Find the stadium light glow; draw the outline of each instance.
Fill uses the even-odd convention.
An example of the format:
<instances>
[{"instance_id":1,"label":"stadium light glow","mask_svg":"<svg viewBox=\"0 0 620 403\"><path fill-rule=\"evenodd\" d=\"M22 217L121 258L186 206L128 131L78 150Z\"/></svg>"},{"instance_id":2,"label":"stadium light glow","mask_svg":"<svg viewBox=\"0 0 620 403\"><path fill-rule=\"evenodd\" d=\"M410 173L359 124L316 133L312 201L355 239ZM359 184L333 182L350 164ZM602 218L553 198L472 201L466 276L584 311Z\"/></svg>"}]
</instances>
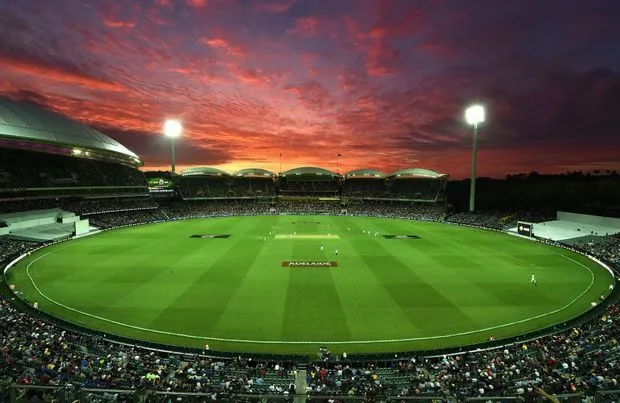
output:
<instances>
[{"instance_id":1,"label":"stadium light glow","mask_svg":"<svg viewBox=\"0 0 620 403\"><path fill-rule=\"evenodd\" d=\"M475 211L475 200L477 168L477 154L478 132L478 126L485 121L485 110L482 105L476 104L467 108L465 112L465 119L468 124L473 126L472 164L471 171L470 190L469 209L470 213Z\"/></svg>"},{"instance_id":2,"label":"stadium light glow","mask_svg":"<svg viewBox=\"0 0 620 403\"><path fill-rule=\"evenodd\" d=\"M175 173L176 166L175 147L175 143L177 138L181 135L183 128L181 122L177 120L173 119L168 119L164 124L163 132L165 136L171 139L171 172Z\"/></svg>"},{"instance_id":3,"label":"stadium light glow","mask_svg":"<svg viewBox=\"0 0 620 403\"><path fill-rule=\"evenodd\" d=\"M172 138L176 138L180 136L183 128L181 123L177 120L171 119L172 120L167 120L164 125L164 132L165 136Z\"/></svg>"},{"instance_id":4,"label":"stadium light glow","mask_svg":"<svg viewBox=\"0 0 620 403\"><path fill-rule=\"evenodd\" d=\"M485 108L481 105L473 105L466 109L465 114L465 119L469 125L477 125L484 122L485 118Z\"/></svg>"}]
</instances>

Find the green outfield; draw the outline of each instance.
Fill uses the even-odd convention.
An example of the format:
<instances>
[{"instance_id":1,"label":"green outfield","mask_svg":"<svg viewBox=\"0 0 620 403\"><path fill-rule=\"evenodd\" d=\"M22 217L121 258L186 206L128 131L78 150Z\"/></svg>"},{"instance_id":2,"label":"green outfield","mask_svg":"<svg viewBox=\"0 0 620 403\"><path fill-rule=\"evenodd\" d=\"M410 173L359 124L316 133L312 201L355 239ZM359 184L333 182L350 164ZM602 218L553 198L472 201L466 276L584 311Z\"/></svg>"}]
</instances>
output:
<instances>
[{"instance_id":1,"label":"green outfield","mask_svg":"<svg viewBox=\"0 0 620 403\"><path fill-rule=\"evenodd\" d=\"M58 244L33 253L13 268L12 281L28 300L36 301L42 310L81 325L130 337L176 345L201 347L208 343L212 350L310 354L323 344L336 352L381 352L428 349L469 344L521 334L564 321L588 310L607 290L613 278L605 269L579 254L495 232L444 224L390 219L339 217L263 216L187 220L125 228ZM335 262L333 267L317 267L323 262ZM302 262L287 267L283 262ZM532 273L538 284L529 283Z\"/></svg>"}]
</instances>

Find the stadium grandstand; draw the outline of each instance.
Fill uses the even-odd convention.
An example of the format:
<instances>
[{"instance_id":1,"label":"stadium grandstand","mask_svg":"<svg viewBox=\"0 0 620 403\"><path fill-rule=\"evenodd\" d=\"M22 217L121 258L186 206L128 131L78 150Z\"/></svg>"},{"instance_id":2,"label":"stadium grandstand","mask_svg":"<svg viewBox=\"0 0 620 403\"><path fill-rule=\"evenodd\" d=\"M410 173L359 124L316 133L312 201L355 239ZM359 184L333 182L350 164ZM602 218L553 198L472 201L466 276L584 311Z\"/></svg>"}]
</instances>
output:
<instances>
[{"instance_id":1,"label":"stadium grandstand","mask_svg":"<svg viewBox=\"0 0 620 403\"><path fill-rule=\"evenodd\" d=\"M44 309L47 303L32 280L31 263L51 250L68 249L77 242L94 240L85 254L70 255L68 260L51 261L55 271L75 266L61 277L47 271L38 280L47 280L49 287L85 301L74 312L96 304L104 288L128 283L132 290L148 286L131 275L146 266L147 276L164 287L161 293L139 301L127 293L105 308L105 315L128 313L132 308L173 300L173 290L184 287L180 266L194 251L200 252L195 268L210 264L217 253L225 254L207 289L190 287L180 305L169 309L176 325L196 326L217 314L233 330L249 320L258 320L259 326L290 330L274 311L262 317L250 306L249 319L216 304L222 295L241 293L246 277L231 269L235 262L259 250L271 255L285 250L303 257L310 252L305 243L293 244L298 226L317 229L323 220L337 220L312 235L321 237L321 253L337 230L344 237L356 230L355 237L342 243L342 254L349 243L360 242L362 254L344 259L358 266L385 257L368 277L353 275L348 287L373 314L355 313L351 317L386 324L394 312L377 306L367 287L370 280L387 279L380 292L392 300L431 291L420 308L405 300L406 311L427 314L413 326L452 324L467 314L449 318L435 308L457 292L459 277L473 278L488 259L522 266L529 243L539 248L532 258L541 269L555 268L542 257L543 247L572 252L583 269L594 258L618 279L620 268L619 220L557 212L551 214L531 208L467 213L451 211L447 202L448 175L416 167L386 174L374 169L360 169L341 174L317 167L300 167L278 174L253 167L230 173L211 167L193 167L176 174L164 171L140 172L140 157L103 133L33 104L2 98L0 102L0 267L5 274L0 286L0 339L1 343L0 402L291 402L409 402L512 401L619 402L620 396L620 314L617 287L605 282L586 311L574 313L562 321L508 337L415 350L351 351L332 352L327 345L309 354L291 354L278 344L271 350L261 345L258 352L215 349L218 337L199 347L166 343L162 337L144 338L145 328L126 333L97 328L97 317L69 320L60 310ZM365 229L382 222L383 228L396 228L400 222L437 242L426 241L404 232L396 237L410 254L427 247L431 251L422 264L447 263L422 274L423 278L444 271L452 288L443 295L421 280L417 287L401 283L408 270L394 274L401 261L388 255L396 243L381 247L379 233ZM269 290L249 290L287 304L275 312L317 306L324 297L330 305L305 331L327 330L324 324L347 299L337 296L343 290L316 288L314 272L299 272L303 279L295 293L277 294L293 282L287 271L284 284L265 276L262 280ZM286 222L286 237L277 248L257 229L259 221L276 220L289 214L301 214L295 223ZM476 293L462 303L465 310L490 289L505 290L511 271L501 267L500 283L485 278L475 281ZM169 231L157 232L158 226L193 223L200 232L176 231L184 239L176 246L152 246ZM139 264L126 271L100 266L107 257L120 255L124 249L133 252ZM448 252L468 245L457 244L453 235L470 231L473 245L460 260ZM507 297L500 295L480 310L484 314L472 323L498 311L501 319ZM226 232L236 229L250 238L245 247L226 246ZM520 241L513 254L497 250L483 241L496 238L505 242ZM77 278L91 265L100 279L88 286ZM554 286L540 285L542 305L552 305ZM530 309L538 302L524 297L517 301L517 311ZM520 223L528 223L534 231L527 237L519 233ZM189 296L200 300L200 309L178 307L191 302ZM245 228L242 216L260 216ZM104 236L117 233L119 237L106 245ZM570 263L566 258L557 265L559 270ZM158 335L175 331L172 324ZM274 273L285 272L279 261ZM221 243L209 248L210 239ZM185 310L195 315L188 321ZM24 287L14 287L22 278ZM275 227L268 223L269 236Z\"/></svg>"},{"instance_id":2,"label":"stadium grandstand","mask_svg":"<svg viewBox=\"0 0 620 403\"><path fill-rule=\"evenodd\" d=\"M279 195L288 196L307 196L334 197L338 196L340 189L340 176L336 173L323 168L315 167L299 167L284 172L279 175L277 179L277 187Z\"/></svg>"},{"instance_id":3,"label":"stadium grandstand","mask_svg":"<svg viewBox=\"0 0 620 403\"><path fill-rule=\"evenodd\" d=\"M0 199L0 220L4 228L2 232L16 239L42 242L62 239L92 231L91 222L81 216L99 210L109 212L111 202L121 205L121 210L155 206L148 192L148 185L142 172L138 168L143 164L138 156L116 141L98 131L30 102L18 101L3 97L0 101Z\"/></svg>"},{"instance_id":4,"label":"stadium grandstand","mask_svg":"<svg viewBox=\"0 0 620 403\"><path fill-rule=\"evenodd\" d=\"M269 198L275 196L275 189L274 176L276 175L269 171L261 169L242 169L232 174L213 167L192 167L181 172L177 179L179 190L183 200L227 199L246 198Z\"/></svg>"}]
</instances>

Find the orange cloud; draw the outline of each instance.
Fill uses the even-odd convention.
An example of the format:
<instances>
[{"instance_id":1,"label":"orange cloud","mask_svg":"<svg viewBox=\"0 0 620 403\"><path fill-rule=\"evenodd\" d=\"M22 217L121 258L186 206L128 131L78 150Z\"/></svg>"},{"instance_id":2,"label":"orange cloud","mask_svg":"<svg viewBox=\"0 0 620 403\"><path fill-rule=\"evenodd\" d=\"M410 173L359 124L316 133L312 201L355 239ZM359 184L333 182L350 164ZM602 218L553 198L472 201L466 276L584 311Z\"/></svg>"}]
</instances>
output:
<instances>
[{"instance_id":1,"label":"orange cloud","mask_svg":"<svg viewBox=\"0 0 620 403\"><path fill-rule=\"evenodd\" d=\"M230 55L237 56L241 56L245 55L246 51L243 46L235 45L230 42L224 38L220 37L214 37L212 38L200 38L198 41L203 44L209 46L214 49L220 50Z\"/></svg>"},{"instance_id":2,"label":"orange cloud","mask_svg":"<svg viewBox=\"0 0 620 403\"><path fill-rule=\"evenodd\" d=\"M106 18L104 18L103 22L105 26L113 28L134 28L135 26L135 21L126 21L116 20L110 17Z\"/></svg>"},{"instance_id":3,"label":"orange cloud","mask_svg":"<svg viewBox=\"0 0 620 403\"><path fill-rule=\"evenodd\" d=\"M53 65L48 65L11 58L4 55L0 55L0 63L5 71L27 76L43 81L48 80L63 83L78 85L85 88L104 91L122 92L127 89L121 84L75 72L71 72Z\"/></svg>"}]
</instances>

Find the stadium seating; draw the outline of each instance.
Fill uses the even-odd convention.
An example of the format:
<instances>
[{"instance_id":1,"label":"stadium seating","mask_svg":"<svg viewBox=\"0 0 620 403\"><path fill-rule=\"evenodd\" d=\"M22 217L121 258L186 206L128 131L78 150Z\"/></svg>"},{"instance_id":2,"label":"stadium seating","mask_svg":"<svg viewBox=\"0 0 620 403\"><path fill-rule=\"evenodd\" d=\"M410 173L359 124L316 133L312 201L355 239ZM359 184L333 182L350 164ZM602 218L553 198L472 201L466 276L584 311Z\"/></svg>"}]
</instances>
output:
<instances>
[{"instance_id":1,"label":"stadium seating","mask_svg":"<svg viewBox=\"0 0 620 403\"><path fill-rule=\"evenodd\" d=\"M66 187L125 186L147 186L144 176L139 170L124 165L90 159L4 148L0 148L0 189L19 188L43 188L47 187L62 188Z\"/></svg>"},{"instance_id":2,"label":"stadium seating","mask_svg":"<svg viewBox=\"0 0 620 403\"><path fill-rule=\"evenodd\" d=\"M363 177L359 178L345 178L342 188L342 197L347 199L352 198L386 198L386 184L384 179L380 178L367 178Z\"/></svg>"},{"instance_id":3,"label":"stadium seating","mask_svg":"<svg viewBox=\"0 0 620 403\"><path fill-rule=\"evenodd\" d=\"M618 401L620 374L618 370L620 353L619 332L620 308L614 304L588 321L555 334L483 351L468 351L446 356L417 356L405 359L393 357L371 362L344 360L340 357L313 362L307 370L306 391L295 390L296 362L278 362L239 358L219 358L149 350L139 346L121 344L105 338L83 334L80 329L60 327L19 302L2 297L0 301L0 335L3 364L0 368L0 401L10 401L12 394L31 401L50 401L53 397L86 401L176 401L258 401L260 393L275 399L306 392L316 401L326 401L336 396L363 401L401 401L412 398L439 401L461 401L468 398L521 400L532 401L537 397L537 386L576 401L587 398L605 402ZM179 218L214 216L270 214L282 212L298 212L306 214L348 214L357 215L443 221L446 215L442 204L363 200L345 201L263 201L256 199L168 201L157 204L150 198L131 199L112 198L91 200L69 199L62 201L65 207L88 216L95 225L107 228ZM448 222L502 229L508 228L518 220L534 221L543 217L529 211L504 213L463 213L447 215ZM620 256L620 239L614 236L577 239L571 244L616 265ZM36 247L36 243L2 239L0 243L0 268L16 257ZM41 201L21 205L40 207Z\"/></svg>"},{"instance_id":4,"label":"stadium seating","mask_svg":"<svg viewBox=\"0 0 620 403\"><path fill-rule=\"evenodd\" d=\"M179 179L179 187L182 197L186 199L199 198L235 198L258 197L273 197L275 194L275 184L271 178L233 177L213 176L205 175L181 176Z\"/></svg>"}]
</instances>

